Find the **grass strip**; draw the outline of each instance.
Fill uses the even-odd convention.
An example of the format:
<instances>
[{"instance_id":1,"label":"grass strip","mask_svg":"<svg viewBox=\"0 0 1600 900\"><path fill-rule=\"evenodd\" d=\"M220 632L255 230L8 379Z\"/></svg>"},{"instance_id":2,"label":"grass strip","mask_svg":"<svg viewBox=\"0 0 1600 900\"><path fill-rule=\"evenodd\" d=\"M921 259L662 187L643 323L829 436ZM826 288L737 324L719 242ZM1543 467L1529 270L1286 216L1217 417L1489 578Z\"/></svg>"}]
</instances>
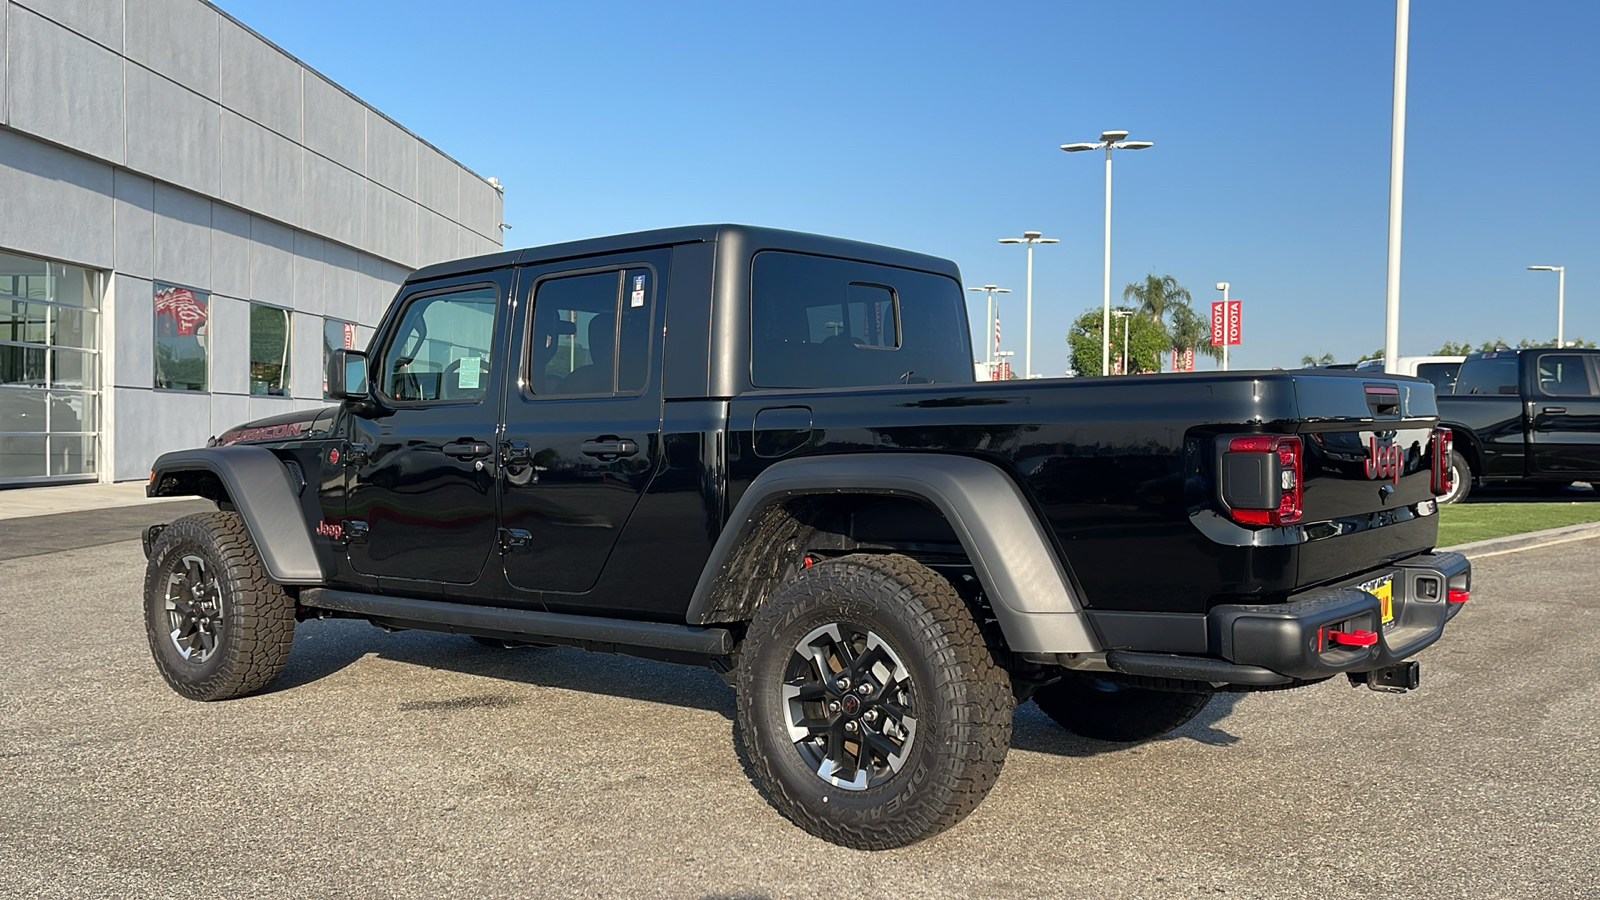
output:
<instances>
[{"instance_id":1,"label":"grass strip","mask_svg":"<svg viewBox=\"0 0 1600 900\"><path fill-rule=\"evenodd\" d=\"M1600 521L1600 502L1580 502L1514 503L1471 503L1440 507L1438 546L1445 547L1492 538L1572 525Z\"/></svg>"}]
</instances>

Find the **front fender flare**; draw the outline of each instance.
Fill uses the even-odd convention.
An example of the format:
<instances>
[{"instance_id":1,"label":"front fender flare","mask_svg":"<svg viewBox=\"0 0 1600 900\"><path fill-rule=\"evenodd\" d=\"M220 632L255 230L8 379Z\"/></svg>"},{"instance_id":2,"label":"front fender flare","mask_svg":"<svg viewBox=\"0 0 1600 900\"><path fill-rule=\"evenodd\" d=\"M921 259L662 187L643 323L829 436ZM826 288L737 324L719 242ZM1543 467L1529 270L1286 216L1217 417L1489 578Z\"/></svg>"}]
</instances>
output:
<instances>
[{"instance_id":1,"label":"front fender flare","mask_svg":"<svg viewBox=\"0 0 1600 900\"><path fill-rule=\"evenodd\" d=\"M812 495L847 494L896 495L920 499L939 511L956 533L988 598L1011 651L1018 653L1091 653L1101 650L1052 543L1016 482L993 464L973 458L949 455L881 453L809 457L780 462L765 470L744 493L728 521L699 580L686 616L689 624L705 624L715 609L715 587L735 553L768 508L789 498Z\"/></svg>"},{"instance_id":2,"label":"front fender flare","mask_svg":"<svg viewBox=\"0 0 1600 900\"><path fill-rule=\"evenodd\" d=\"M234 445L169 452L158 457L152 468L152 477L146 493L151 496L171 496L182 491L162 492L163 476L177 472L201 470L216 474L244 522L270 579L282 585L322 584L326 576L319 563L294 485L284 465L271 451L259 446Z\"/></svg>"}]
</instances>

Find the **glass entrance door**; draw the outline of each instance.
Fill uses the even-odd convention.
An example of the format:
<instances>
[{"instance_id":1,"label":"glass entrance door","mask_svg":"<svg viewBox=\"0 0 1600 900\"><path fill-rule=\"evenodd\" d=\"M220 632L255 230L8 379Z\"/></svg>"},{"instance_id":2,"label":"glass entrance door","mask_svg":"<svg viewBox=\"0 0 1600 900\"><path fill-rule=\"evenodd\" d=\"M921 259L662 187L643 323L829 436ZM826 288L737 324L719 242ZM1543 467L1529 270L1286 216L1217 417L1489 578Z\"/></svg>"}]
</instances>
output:
<instances>
[{"instance_id":1,"label":"glass entrance door","mask_svg":"<svg viewBox=\"0 0 1600 900\"><path fill-rule=\"evenodd\" d=\"M99 469L100 376L99 367L99 313L104 284L103 272L7 253L0 250L0 485L69 481L97 480Z\"/></svg>"}]
</instances>

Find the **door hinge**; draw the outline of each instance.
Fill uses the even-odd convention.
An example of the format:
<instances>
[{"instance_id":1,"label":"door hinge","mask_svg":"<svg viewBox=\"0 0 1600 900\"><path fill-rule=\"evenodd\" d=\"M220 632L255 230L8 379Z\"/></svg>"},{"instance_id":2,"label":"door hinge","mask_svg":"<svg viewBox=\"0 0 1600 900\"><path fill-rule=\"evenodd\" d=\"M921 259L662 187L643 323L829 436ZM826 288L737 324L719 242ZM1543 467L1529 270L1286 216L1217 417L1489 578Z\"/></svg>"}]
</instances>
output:
<instances>
[{"instance_id":1,"label":"door hinge","mask_svg":"<svg viewBox=\"0 0 1600 900\"><path fill-rule=\"evenodd\" d=\"M362 520L352 520L348 519L341 522L342 538L347 543L365 542L369 534L369 524Z\"/></svg>"},{"instance_id":2,"label":"door hinge","mask_svg":"<svg viewBox=\"0 0 1600 900\"><path fill-rule=\"evenodd\" d=\"M532 534L528 530L516 528L500 528L499 533L502 553L508 553L515 550L528 548L531 544Z\"/></svg>"},{"instance_id":3,"label":"door hinge","mask_svg":"<svg viewBox=\"0 0 1600 900\"><path fill-rule=\"evenodd\" d=\"M369 460L370 448L366 443L347 443L341 456L340 460L344 465L352 467L359 467L366 464Z\"/></svg>"}]
</instances>

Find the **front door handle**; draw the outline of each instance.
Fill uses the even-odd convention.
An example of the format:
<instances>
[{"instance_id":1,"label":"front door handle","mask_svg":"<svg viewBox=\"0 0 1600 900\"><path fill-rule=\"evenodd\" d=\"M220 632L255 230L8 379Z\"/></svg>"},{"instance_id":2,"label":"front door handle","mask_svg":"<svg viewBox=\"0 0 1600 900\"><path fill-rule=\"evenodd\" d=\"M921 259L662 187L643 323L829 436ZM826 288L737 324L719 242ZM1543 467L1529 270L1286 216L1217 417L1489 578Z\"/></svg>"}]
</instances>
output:
<instances>
[{"instance_id":1,"label":"front door handle","mask_svg":"<svg viewBox=\"0 0 1600 900\"><path fill-rule=\"evenodd\" d=\"M491 446L487 443L479 441L459 441L443 445L442 451L445 455L464 460L481 458L489 456L492 452Z\"/></svg>"},{"instance_id":2,"label":"front door handle","mask_svg":"<svg viewBox=\"0 0 1600 900\"><path fill-rule=\"evenodd\" d=\"M1556 415L1566 414L1567 410L1566 407L1560 406L1548 406L1542 409L1543 414Z\"/></svg>"},{"instance_id":3,"label":"front door handle","mask_svg":"<svg viewBox=\"0 0 1600 900\"><path fill-rule=\"evenodd\" d=\"M629 439L607 436L602 438L587 440L581 446L582 453L586 455L603 458L610 457L614 458L632 456L636 454L639 448L637 442Z\"/></svg>"}]
</instances>

